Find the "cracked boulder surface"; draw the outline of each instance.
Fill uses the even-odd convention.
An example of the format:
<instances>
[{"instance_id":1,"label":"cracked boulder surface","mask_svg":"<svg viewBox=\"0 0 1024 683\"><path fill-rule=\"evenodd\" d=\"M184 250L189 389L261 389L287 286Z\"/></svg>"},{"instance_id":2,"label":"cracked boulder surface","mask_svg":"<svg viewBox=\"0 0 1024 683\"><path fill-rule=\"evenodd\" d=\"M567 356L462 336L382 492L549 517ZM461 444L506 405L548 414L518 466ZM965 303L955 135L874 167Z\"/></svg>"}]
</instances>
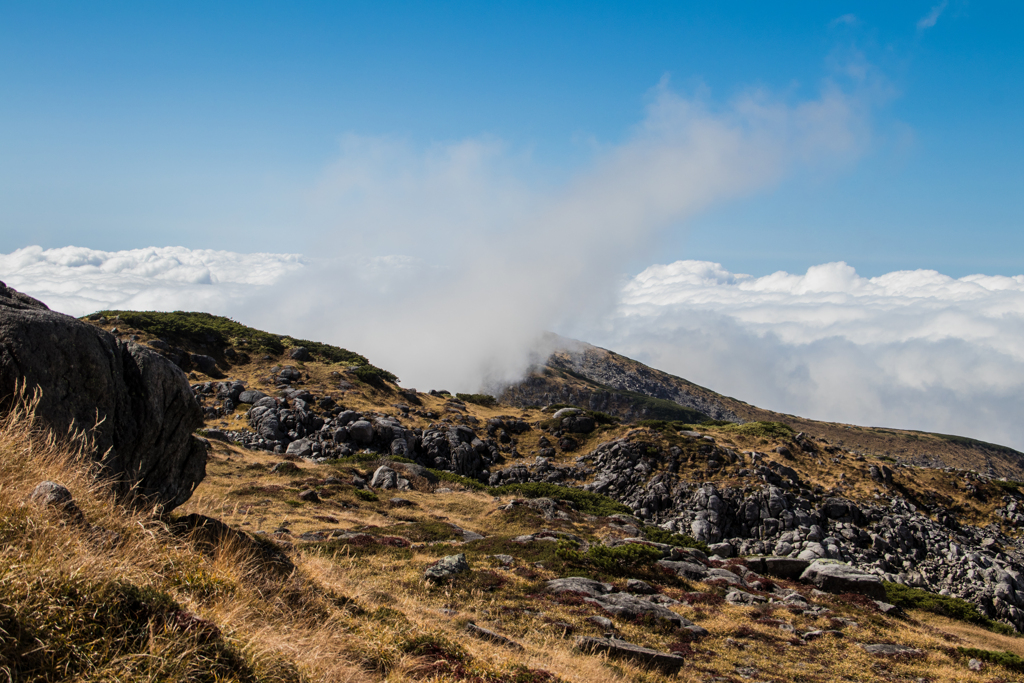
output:
<instances>
[{"instance_id":1,"label":"cracked boulder surface","mask_svg":"<svg viewBox=\"0 0 1024 683\"><path fill-rule=\"evenodd\" d=\"M100 475L113 480L118 493L138 504L161 505L167 511L185 502L205 475L206 445L192 434L203 425L203 416L183 372L161 356L132 342L124 342L91 325L49 309L46 305L0 283L0 400L8 409L23 384L27 395L40 391L35 417L59 437L77 431L88 434L92 458L101 465Z\"/></svg>"}]
</instances>

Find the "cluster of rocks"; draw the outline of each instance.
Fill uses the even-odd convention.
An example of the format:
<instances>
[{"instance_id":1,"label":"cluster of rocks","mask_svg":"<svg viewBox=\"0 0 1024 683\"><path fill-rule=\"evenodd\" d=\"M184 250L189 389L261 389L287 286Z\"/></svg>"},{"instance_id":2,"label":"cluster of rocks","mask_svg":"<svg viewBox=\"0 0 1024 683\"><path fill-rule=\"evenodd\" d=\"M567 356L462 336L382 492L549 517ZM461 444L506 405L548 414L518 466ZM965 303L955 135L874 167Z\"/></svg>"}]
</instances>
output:
<instances>
[{"instance_id":1,"label":"cluster of rocks","mask_svg":"<svg viewBox=\"0 0 1024 683\"><path fill-rule=\"evenodd\" d=\"M886 466L865 465L865 474L889 490L873 503L858 503L804 484L795 471L755 453L737 453L693 435L695 448L659 453L641 441L620 440L604 443L569 466L554 466L542 458L531 466L518 465L493 473L492 483L539 481L568 482L591 479L584 489L604 494L628 505L644 521L705 542L721 557L769 555L809 561L827 559L845 562L882 579L968 600L985 614L1024 631L1024 575L1018 570L1024 562L1024 545L992 525L985 528L958 525L953 513L939 506L923 511L905 499L893 485L898 475ZM677 473L684 460L712 471L727 464L743 466L752 484L741 488L685 482ZM1024 502L1010 495L1004 500L1003 516L1024 515Z\"/></svg>"},{"instance_id":2,"label":"cluster of rocks","mask_svg":"<svg viewBox=\"0 0 1024 683\"><path fill-rule=\"evenodd\" d=\"M1004 496L1002 502L1005 504L995 510L994 514L1013 526L1018 527L1024 526L1024 502L1019 499L1012 496Z\"/></svg>"},{"instance_id":3,"label":"cluster of rocks","mask_svg":"<svg viewBox=\"0 0 1024 683\"><path fill-rule=\"evenodd\" d=\"M221 413L234 411L239 405L250 405L246 419L251 430L212 431L211 438L225 438L252 449L292 455L316 461L323 461L350 456L357 452L369 452L408 459L421 466L447 471L488 482L493 467L508 455L516 458L517 436L533 428L525 421L512 417L492 418L486 424L486 434L480 435L470 426L444 421L433 423L426 429L405 427L398 416L375 413L367 413L346 409L331 397L317 397L303 387L280 388L278 396L269 396L261 391L246 388L242 381L196 383L192 389L198 397L208 397L218 404L207 409ZM411 411L407 404L395 404L396 412L408 416ZM279 370L278 375L293 376L287 367Z\"/></svg>"},{"instance_id":4,"label":"cluster of rocks","mask_svg":"<svg viewBox=\"0 0 1024 683\"><path fill-rule=\"evenodd\" d=\"M812 562L779 557L757 558L749 563L735 562L727 568L715 567L715 562L699 550L673 548L646 543L661 548L666 557L657 563L668 571L691 580L725 584L728 588L725 601L738 605L756 605L771 602L786 606L793 613L816 617L830 615L831 609L815 602L831 594L858 593L873 599L879 611L891 613L898 609L878 599L886 596L881 580L877 577L845 564L823 561ZM625 591L618 592L613 585L582 577L569 577L547 581L546 592L580 596L584 602L625 620L650 619L667 622L696 640L710 635L707 630L669 609L680 601L660 593L645 581L628 579ZM683 662L679 655L639 647L616 637L612 621L593 616L590 620L610 630L603 638L584 637L577 639L577 647L585 651L602 652L676 672ZM798 632L791 624L780 620L778 626L801 641L808 642L825 636L844 637L844 633L838 629ZM810 599L800 592L779 587L764 575L795 580L808 584ZM848 619L832 618L833 624L841 628L860 628L857 623ZM625 539L624 543L645 541L641 539Z\"/></svg>"}]
</instances>

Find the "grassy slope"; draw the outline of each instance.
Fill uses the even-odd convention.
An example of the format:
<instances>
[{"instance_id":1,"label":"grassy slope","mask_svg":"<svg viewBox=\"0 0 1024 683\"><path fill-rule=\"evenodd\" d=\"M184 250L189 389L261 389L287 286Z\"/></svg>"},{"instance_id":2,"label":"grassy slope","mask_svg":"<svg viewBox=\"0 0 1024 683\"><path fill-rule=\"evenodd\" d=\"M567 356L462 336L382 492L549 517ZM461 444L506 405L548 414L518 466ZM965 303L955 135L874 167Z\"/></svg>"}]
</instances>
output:
<instances>
[{"instance_id":1,"label":"grassy slope","mask_svg":"<svg viewBox=\"0 0 1024 683\"><path fill-rule=\"evenodd\" d=\"M586 620L603 612L575 598L553 599L540 593L544 579L585 574L624 585L625 575L558 552L554 542L514 543L513 537L546 529L566 531L592 542L626 534L605 519L564 509L567 519L546 520L525 505L501 510L513 497L442 482L452 493L437 493L423 480L413 492L378 492L377 500L363 500L349 484L326 484L326 478L370 474L377 463L322 465L299 463L299 474L277 475L268 470L280 457L213 442L208 478L174 517L194 512L216 517L242 532L268 531L297 567L292 574L274 573L234 543L208 547L173 534L166 521L120 509L73 464L69 452L44 448L23 417L11 416L0 427L0 628L0 666L16 680L151 680L382 681L441 680L506 681L674 681L737 680L736 667L756 666L758 679L818 681L872 681L895 680L966 681L1013 680L1014 674L995 665L980 674L967 671L956 646L1022 653L1021 641L926 613L914 613L911 620L894 620L839 597L814 598L834 613L812 620L775 604L756 608L730 606L722 601L723 587L683 581L640 567L632 572L681 602L671 609L711 630L711 637L694 644L670 628L612 618L622 637L637 644L684 653L689 664L676 678L574 651L564 623L579 635L599 635L603 630ZM798 453L787 463L813 484L856 498L871 498L876 485L864 475L865 464L841 453L834 460ZM901 468L897 480L910 494L961 506L962 521L987 522L994 502L965 496L957 473ZM91 524L119 533L122 542L112 547L26 502L27 493L42 479L58 480L70 487ZM358 383L345 393L337 390L330 363L305 363L314 393L332 393L348 407L392 413L397 396L387 389ZM630 437L659 448L690 443L672 427L605 426L584 441L583 452L610 438ZM771 430L701 427L726 447L766 451L786 441ZM465 551L475 572L451 585L434 586L423 581L422 570L437 558ZM479 423L510 409L472 405L457 411L445 399L421 394L422 408ZM890 661L866 656L856 642L896 642L924 649L925 657ZM517 652L467 636L462 629L469 620L519 641L526 649ZM694 480L743 485L736 465L711 473L688 463L681 474ZM795 647L780 622L802 631L837 628L845 635ZM281 357L231 368L231 377L254 381ZM368 534L346 541L305 542L302 533L327 530ZM532 461L539 433L534 429L518 439L524 462ZM320 503L299 502L298 492L309 487L320 492ZM483 533L485 540L461 543L459 528ZM515 413L536 424L548 417L535 409ZM511 567L501 567L491 556L499 552L517 558ZM240 428L240 414L208 425ZM981 493L998 501L998 487L981 483ZM404 423L424 427L427 419L413 416ZM557 454L556 461L569 462L576 454ZM203 622L176 616L188 610ZM857 626L844 625L833 618L853 619Z\"/></svg>"},{"instance_id":2,"label":"grassy slope","mask_svg":"<svg viewBox=\"0 0 1024 683\"><path fill-rule=\"evenodd\" d=\"M733 679L736 667L755 666L761 679L814 681L876 681L924 677L932 681L987 681L1002 670L994 666L981 675L966 671L954 645L1020 652L1020 641L922 613L907 621L890 619L834 596L820 600L838 617L856 620L857 626L794 614L780 606L736 607L721 602L722 587L673 579L641 567L632 573L653 582L664 594L684 600L672 609L712 631L711 637L694 644L669 627L612 619L623 638L642 645L685 653L690 665L675 678L574 651L565 624L578 634L600 635L601 629L586 620L602 611L571 597L554 599L541 594L542 580L567 575L589 575L624 585L624 575L561 558L553 542L514 543L512 537L544 528L567 531L590 541L623 534L599 518L566 511L568 520L545 520L525 506L499 510L510 500L475 491L379 493L377 502L362 501L348 485L325 485L325 477L368 473L375 465L300 465L301 473L283 477L267 472L275 457L215 442L207 479L176 517L192 511L221 518L240 530L289 528L277 537L297 568L290 575L271 572L236 545L205 546L170 533L166 521L121 509L58 449L43 449L23 418L13 417L0 426L0 512L3 546L0 563L3 627L0 667L16 680L203 681L401 681L428 680L604 682ZM43 478L66 483L91 524L120 534L119 545L105 545L85 530L63 524L57 515L28 505L25 494ZM422 570L439 557L465 551L475 572L451 585L434 586L423 581ZM898 661L871 659L856 642L893 641L924 649L925 657ZM526 648L518 652L465 636L462 629L469 620L514 639ZM317 543L300 541L302 531L327 528L367 532L371 540ZM845 635L794 648L782 621L802 631L838 627ZM320 503L288 504L302 488L320 490ZM486 534L485 540L461 544L452 525ZM494 552L514 555L515 564L504 568L492 559ZM394 547L389 537L419 541L409 547ZM390 503L398 496L412 503L398 508Z\"/></svg>"}]
</instances>

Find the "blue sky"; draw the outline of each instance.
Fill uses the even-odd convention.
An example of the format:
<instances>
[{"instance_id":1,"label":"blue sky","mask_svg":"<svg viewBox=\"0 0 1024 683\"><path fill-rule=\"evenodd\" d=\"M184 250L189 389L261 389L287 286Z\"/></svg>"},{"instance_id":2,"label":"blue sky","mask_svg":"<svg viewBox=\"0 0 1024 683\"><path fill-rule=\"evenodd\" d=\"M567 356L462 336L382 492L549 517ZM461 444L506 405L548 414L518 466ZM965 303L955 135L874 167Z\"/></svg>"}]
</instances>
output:
<instances>
[{"instance_id":1,"label":"blue sky","mask_svg":"<svg viewBox=\"0 0 1024 683\"><path fill-rule=\"evenodd\" d=\"M516 181L540 188L568 183L606 149L627 141L642 121L660 82L718 112L743 93L758 89L785 103L808 100L829 81L862 103L864 134L854 152L823 164L795 165L779 176L661 228L654 239L619 265L627 271L684 258L718 261L734 272L764 274L844 259L868 277L899 269L933 268L956 277L976 272L1011 275L1024 272L1024 45L1019 36L1024 4L930 1L895 3L706 3L436 3L0 3L0 253L37 243L45 248L72 245L108 250L173 245L255 251L312 251L324 233L308 213L308 195L338 158L345 135L387 138L420 151L466 139L493 141ZM361 230L338 219L334 231Z\"/></svg>"}]
</instances>

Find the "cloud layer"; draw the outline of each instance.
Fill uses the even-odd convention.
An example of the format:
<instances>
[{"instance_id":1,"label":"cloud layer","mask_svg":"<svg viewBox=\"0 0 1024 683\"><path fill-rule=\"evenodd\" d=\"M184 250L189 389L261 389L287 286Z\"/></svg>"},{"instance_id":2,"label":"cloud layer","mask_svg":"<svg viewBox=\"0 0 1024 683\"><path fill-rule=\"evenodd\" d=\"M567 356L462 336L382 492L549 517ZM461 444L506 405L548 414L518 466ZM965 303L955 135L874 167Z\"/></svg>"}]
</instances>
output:
<instances>
[{"instance_id":1,"label":"cloud layer","mask_svg":"<svg viewBox=\"0 0 1024 683\"><path fill-rule=\"evenodd\" d=\"M781 272L758 278L731 273L715 262L682 261L648 268L625 285L620 306L592 339L654 366L763 407L814 418L962 434L1024 449L1024 429L1019 420L1024 404L1024 277L972 275L957 280L930 270L900 271L869 279L858 276L853 268L842 262L814 266L803 275Z\"/></svg>"},{"instance_id":2,"label":"cloud layer","mask_svg":"<svg viewBox=\"0 0 1024 683\"><path fill-rule=\"evenodd\" d=\"M35 296L55 310L78 316L105 309L148 310L202 310L219 314L228 314L250 296L255 288L274 283L309 262L297 254L249 254L178 247L159 247L111 252L95 250L75 246L45 250L35 245L0 255L0 277L10 286Z\"/></svg>"},{"instance_id":3,"label":"cloud layer","mask_svg":"<svg viewBox=\"0 0 1024 683\"><path fill-rule=\"evenodd\" d=\"M1024 449L1024 431L1019 420L1024 404L1024 275L1013 277L975 275L956 279L928 270L894 272L866 279L845 263L822 264L800 275L781 272L758 278L730 272L717 262L681 261L647 268L615 292L616 308L575 324L572 332L590 341L758 406L819 419L963 434ZM315 292L323 265L300 256L165 248L104 252L72 247L45 251L34 246L0 257L0 272L7 283L67 313L81 315L103 308L211 310L275 332L316 336L317 329L356 327L364 323L327 310L322 314L339 320L325 325L314 314L322 299L301 294L300 282ZM406 301L421 282L430 294L453 273L405 256L362 261L350 268L344 288L365 310L388 300ZM398 334L389 356L378 346L350 345L384 366L418 381L416 370L436 346L419 344L414 326ZM444 304L426 310L441 317L454 337L473 325L473 311ZM511 352L517 362L500 366L506 372L518 368L539 350L518 338ZM266 305L283 294L299 302L291 314ZM436 386L475 390L477 384L457 385L449 378ZM306 319L306 330L293 329L291 319ZM487 337L480 332L467 335L471 341ZM410 322L400 318L392 331Z\"/></svg>"}]
</instances>

